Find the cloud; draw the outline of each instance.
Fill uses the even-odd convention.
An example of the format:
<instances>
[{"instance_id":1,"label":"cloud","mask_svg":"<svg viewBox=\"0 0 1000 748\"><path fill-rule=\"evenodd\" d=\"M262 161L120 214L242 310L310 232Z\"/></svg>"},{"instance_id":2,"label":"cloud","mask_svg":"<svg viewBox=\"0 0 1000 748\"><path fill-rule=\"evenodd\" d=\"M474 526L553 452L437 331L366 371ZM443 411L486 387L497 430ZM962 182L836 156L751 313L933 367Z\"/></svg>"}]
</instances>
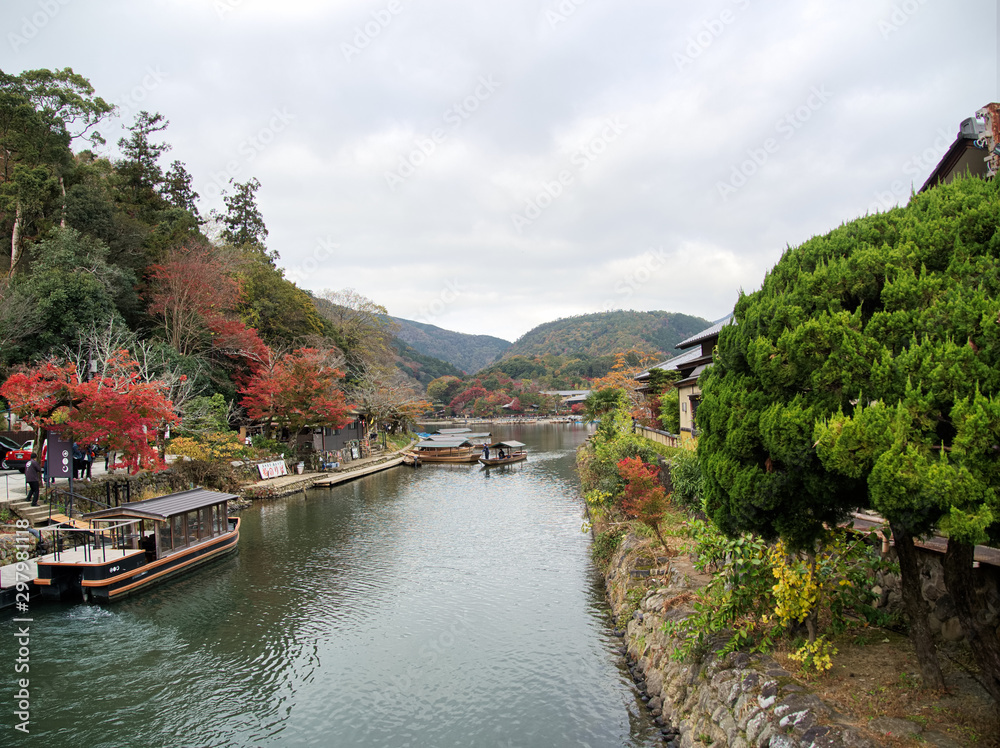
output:
<instances>
[{"instance_id":1,"label":"cloud","mask_svg":"<svg viewBox=\"0 0 1000 748\"><path fill-rule=\"evenodd\" d=\"M600 310L605 305L686 312L714 319L730 311L740 289L754 290L784 250L919 187L932 168L928 158L978 107L997 97L996 4L970 0L959 15L945 2L862 0L768 4L754 0L714 0L700 4L534 0L489 4L442 0L367 0L276 4L262 0L193 0L140 3L111 0L97 4L67 1L29 43L0 52L3 70L70 66L90 79L105 98L162 113L169 121L170 158L184 161L203 195L203 210L222 205L213 184L256 177L270 241L291 278L307 289L354 287L402 316L511 339L552 318ZM18 29L38 3L15 0L0 7L3 28ZM277 110L295 116L279 129L271 122ZM745 178L731 193L719 189L734 180L734 169ZM642 270L652 250L662 263ZM164 74L147 86L151 69Z\"/></svg>"}]
</instances>

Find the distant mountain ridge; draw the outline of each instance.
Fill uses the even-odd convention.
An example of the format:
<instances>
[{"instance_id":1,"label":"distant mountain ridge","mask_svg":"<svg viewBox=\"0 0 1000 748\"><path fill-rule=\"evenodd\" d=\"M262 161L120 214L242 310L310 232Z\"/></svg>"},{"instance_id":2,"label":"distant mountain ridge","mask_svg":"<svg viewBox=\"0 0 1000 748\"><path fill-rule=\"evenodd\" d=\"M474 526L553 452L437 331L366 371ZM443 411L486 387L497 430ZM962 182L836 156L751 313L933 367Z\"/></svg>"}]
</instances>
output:
<instances>
[{"instance_id":1,"label":"distant mountain ridge","mask_svg":"<svg viewBox=\"0 0 1000 748\"><path fill-rule=\"evenodd\" d=\"M542 324L529 331L504 352L504 357L583 354L594 357L612 354L633 348L669 355L678 343L711 326L711 322L702 318L680 313L660 311L611 311L569 317Z\"/></svg>"},{"instance_id":2,"label":"distant mountain ridge","mask_svg":"<svg viewBox=\"0 0 1000 748\"><path fill-rule=\"evenodd\" d=\"M400 327L396 333L397 338L421 354L445 361L469 374L473 374L491 363L513 345L508 341L488 335L473 335L451 331L433 325L395 317L389 317Z\"/></svg>"}]
</instances>

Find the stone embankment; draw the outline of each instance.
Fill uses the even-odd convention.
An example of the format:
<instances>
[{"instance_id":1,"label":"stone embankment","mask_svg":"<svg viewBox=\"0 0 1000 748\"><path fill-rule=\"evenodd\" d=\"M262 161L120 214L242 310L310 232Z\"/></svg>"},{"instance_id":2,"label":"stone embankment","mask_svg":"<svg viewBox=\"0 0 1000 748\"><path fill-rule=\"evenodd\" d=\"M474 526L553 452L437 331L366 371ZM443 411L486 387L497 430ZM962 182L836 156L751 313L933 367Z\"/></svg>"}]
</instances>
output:
<instances>
[{"instance_id":1,"label":"stone embankment","mask_svg":"<svg viewBox=\"0 0 1000 748\"><path fill-rule=\"evenodd\" d=\"M647 591L626 626L624 639L631 670L650 711L661 727L667 745L682 748L707 748L714 745L735 748L838 748L843 747L874 748L874 744L848 725L769 656L734 653L720 658L711 652L697 661L674 661L675 642L663 630L664 623L690 615L692 594L708 581L680 556L647 572L662 585ZM614 613L627 612L629 580L639 573L629 566L635 544L630 537L623 542L606 573L607 588Z\"/></svg>"}]
</instances>

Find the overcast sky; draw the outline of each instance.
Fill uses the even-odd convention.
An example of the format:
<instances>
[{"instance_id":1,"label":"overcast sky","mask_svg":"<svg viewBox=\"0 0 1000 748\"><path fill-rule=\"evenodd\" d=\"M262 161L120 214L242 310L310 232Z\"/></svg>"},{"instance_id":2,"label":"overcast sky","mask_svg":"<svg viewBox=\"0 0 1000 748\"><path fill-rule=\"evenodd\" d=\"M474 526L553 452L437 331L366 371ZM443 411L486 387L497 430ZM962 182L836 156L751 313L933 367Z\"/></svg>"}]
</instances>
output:
<instances>
[{"instance_id":1,"label":"overcast sky","mask_svg":"<svg viewBox=\"0 0 1000 748\"><path fill-rule=\"evenodd\" d=\"M171 123L163 137L174 146L162 165L179 158L193 175L202 213L222 206L220 192L230 180L260 179L259 203L286 276L308 290L353 288L386 306L391 314L465 332L515 339L536 325L561 317L610 309L668 310L716 319L730 312L740 289L754 291L785 249L858 216L908 200L911 184L918 189L957 134L959 122L998 97L996 0L839 0L817 1L473 0L4 0L0 7L0 68L7 72L68 66L91 80L99 95L120 106L120 119L103 129L111 147L140 109L162 113Z\"/></svg>"}]
</instances>

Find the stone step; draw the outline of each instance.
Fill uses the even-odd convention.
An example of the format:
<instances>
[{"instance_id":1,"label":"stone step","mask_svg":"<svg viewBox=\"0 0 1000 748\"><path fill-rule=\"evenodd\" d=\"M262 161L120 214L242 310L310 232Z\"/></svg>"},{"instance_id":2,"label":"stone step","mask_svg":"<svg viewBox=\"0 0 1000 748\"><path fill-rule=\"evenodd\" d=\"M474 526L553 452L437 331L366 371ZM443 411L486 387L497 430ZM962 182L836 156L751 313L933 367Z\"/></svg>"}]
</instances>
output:
<instances>
[{"instance_id":1,"label":"stone step","mask_svg":"<svg viewBox=\"0 0 1000 748\"><path fill-rule=\"evenodd\" d=\"M40 504L33 508L27 500L15 500L6 503L6 507L21 518L29 521L33 527L48 521L49 513L49 508L47 504Z\"/></svg>"}]
</instances>

